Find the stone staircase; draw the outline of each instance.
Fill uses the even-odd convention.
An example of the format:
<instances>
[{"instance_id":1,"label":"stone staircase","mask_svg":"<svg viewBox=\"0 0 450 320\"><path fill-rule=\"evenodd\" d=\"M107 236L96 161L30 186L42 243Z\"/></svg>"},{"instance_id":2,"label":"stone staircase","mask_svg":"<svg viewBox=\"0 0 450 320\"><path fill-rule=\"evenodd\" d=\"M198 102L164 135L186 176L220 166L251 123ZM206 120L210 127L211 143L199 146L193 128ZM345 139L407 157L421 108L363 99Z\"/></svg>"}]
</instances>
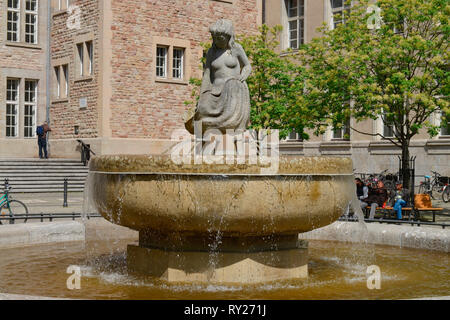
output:
<instances>
[{"instance_id":1,"label":"stone staircase","mask_svg":"<svg viewBox=\"0 0 450 320\"><path fill-rule=\"evenodd\" d=\"M0 159L0 191L4 190L3 189L5 178L9 179L9 183L12 188L10 193L33 193L56 192L63 192L64 188L64 179L68 178L68 192L83 192L85 181L88 174L88 167L83 166L80 160L64 159Z\"/></svg>"}]
</instances>

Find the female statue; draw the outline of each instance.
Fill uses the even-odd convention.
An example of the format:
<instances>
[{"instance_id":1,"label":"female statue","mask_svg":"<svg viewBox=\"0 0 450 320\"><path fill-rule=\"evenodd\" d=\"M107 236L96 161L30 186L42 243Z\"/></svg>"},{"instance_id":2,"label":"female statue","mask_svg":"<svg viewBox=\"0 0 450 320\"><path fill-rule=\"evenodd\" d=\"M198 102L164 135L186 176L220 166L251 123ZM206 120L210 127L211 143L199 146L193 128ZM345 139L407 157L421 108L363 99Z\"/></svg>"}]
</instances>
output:
<instances>
[{"instance_id":1,"label":"female statue","mask_svg":"<svg viewBox=\"0 0 450 320\"><path fill-rule=\"evenodd\" d=\"M195 110L195 114L190 116L185 122L186 129L193 134L194 130L193 121L201 121L203 133L209 129L218 129L223 133L228 129L241 129L245 130L249 122L250 112L250 100L249 93L246 81L251 72L251 65L241 45L235 43L233 26L230 20L221 19L209 28L213 39L212 47L207 51L206 62L200 92L200 97Z\"/></svg>"}]
</instances>

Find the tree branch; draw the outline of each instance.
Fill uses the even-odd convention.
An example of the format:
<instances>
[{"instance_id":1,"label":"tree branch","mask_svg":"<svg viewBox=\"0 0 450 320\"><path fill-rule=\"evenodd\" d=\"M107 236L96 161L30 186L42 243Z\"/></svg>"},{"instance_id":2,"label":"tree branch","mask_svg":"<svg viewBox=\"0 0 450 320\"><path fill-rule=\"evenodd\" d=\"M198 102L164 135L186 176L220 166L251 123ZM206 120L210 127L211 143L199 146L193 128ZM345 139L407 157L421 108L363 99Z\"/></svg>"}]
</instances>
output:
<instances>
[{"instance_id":1,"label":"tree branch","mask_svg":"<svg viewBox=\"0 0 450 320\"><path fill-rule=\"evenodd\" d=\"M400 148L403 146L394 140L388 137L386 137L379 133L373 134L368 133L360 131L356 129L351 126L349 127L356 132L357 132L364 135L373 136L378 136L389 141L395 145L396 146Z\"/></svg>"}]
</instances>

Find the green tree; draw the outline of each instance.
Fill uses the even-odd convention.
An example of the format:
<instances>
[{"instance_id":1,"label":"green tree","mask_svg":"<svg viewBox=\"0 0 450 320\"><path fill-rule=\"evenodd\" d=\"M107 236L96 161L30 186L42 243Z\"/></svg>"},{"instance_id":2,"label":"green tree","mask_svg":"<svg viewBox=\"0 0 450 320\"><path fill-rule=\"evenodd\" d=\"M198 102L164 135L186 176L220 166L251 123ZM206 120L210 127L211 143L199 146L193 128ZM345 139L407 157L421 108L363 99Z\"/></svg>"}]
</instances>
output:
<instances>
[{"instance_id":1,"label":"green tree","mask_svg":"<svg viewBox=\"0 0 450 320\"><path fill-rule=\"evenodd\" d=\"M433 125L429 118L436 112L449 113L449 27L450 5L448 0L377 0L375 11L369 12L372 1L360 0L345 17L345 24L338 25L333 31L325 25L321 30L323 36L315 39L299 52L300 61L306 66L305 108L316 111L315 126L315 134L323 133L328 124L339 128L349 116L358 121L381 118L384 124L393 127L394 137L386 137L379 133L365 132L352 127L352 130L368 135L378 135L388 140L402 150L403 184L410 189L409 160L409 148L411 139L422 129L427 130L430 136L438 134L439 128ZM382 20L377 19L377 10Z\"/></svg>"}]
</instances>

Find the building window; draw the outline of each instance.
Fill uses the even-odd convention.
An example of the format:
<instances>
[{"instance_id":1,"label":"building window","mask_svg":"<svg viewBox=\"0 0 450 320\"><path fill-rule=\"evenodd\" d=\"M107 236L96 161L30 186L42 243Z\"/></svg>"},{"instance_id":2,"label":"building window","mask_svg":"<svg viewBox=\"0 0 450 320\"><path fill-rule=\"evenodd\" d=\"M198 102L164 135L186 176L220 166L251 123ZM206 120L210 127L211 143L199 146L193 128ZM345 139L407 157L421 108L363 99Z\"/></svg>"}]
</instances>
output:
<instances>
[{"instance_id":1,"label":"building window","mask_svg":"<svg viewBox=\"0 0 450 320\"><path fill-rule=\"evenodd\" d=\"M7 17L7 40L10 41L15 42L19 42L20 40L20 0L8 0Z\"/></svg>"},{"instance_id":2,"label":"building window","mask_svg":"<svg viewBox=\"0 0 450 320\"><path fill-rule=\"evenodd\" d=\"M288 38L289 48L298 49L300 45L304 44L304 0L285 0L286 4L287 15L288 23Z\"/></svg>"},{"instance_id":3,"label":"building window","mask_svg":"<svg viewBox=\"0 0 450 320\"><path fill-rule=\"evenodd\" d=\"M37 100L37 80L25 80L25 88L24 111L24 138L35 137L36 114Z\"/></svg>"},{"instance_id":4,"label":"building window","mask_svg":"<svg viewBox=\"0 0 450 320\"><path fill-rule=\"evenodd\" d=\"M350 140L350 119L348 119L342 127L338 128L333 128L333 133L332 137L333 139L346 140Z\"/></svg>"},{"instance_id":5,"label":"building window","mask_svg":"<svg viewBox=\"0 0 450 320\"><path fill-rule=\"evenodd\" d=\"M441 125L440 136L450 136L450 115L445 116L444 112L441 112L440 117L441 115Z\"/></svg>"},{"instance_id":6,"label":"building window","mask_svg":"<svg viewBox=\"0 0 450 320\"><path fill-rule=\"evenodd\" d=\"M300 134L295 131L295 129L291 131L286 139L288 141L303 141L303 140Z\"/></svg>"},{"instance_id":7,"label":"building window","mask_svg":"<svg viewBox=\"0 0 450 320\"><path fill-rule=\"evenodd\" d=\"M18 120L19 98L19 86L20 82L19 79L7 79L7 87L6 94L7 92L6 105L6 137L16 137L18 132L18 123L17 118Z\"/></svg>"},{"instance_id":8,"label":"building window","mask_svg":"<svg viewBox=\"0 0 450 320\"><path fill-rule=\"evenodd\" d=\"M168 52L167 47L157 46L156 63L156 76L158 77L165 78L167 73L167 54Z\"/></svg>"},{"instance_id":9,"label":"building window","mask_svg":"<svg viewBox=\"0 0 450 320\"><path fill-rule=\"evenodd\" d=\"M180 48L174 48L173 51L173 78L179 79L183 79L184 59L184 49Z\"/></svg>"},{"instance_id":10,"label":"building window","mask_svg":"<svg viewBox=\"0 0 450 320\"><path fill-rule=\"evenodd\" d=\"M26 0L25 5L25 42L33 44L37 44L38 16L38 5L37 0Z\"/></svg>"},{"instance_id":11,"label":"building window","mask_svg":"<svg viewBox=\"0 0 450 320\"><path fill-rule=\"evenodd\" d=\"M7 41L16 42L24 41L25 43L36 44L38 43L38 0L7 0Z\"/></svg>"},{"instance_id":12,"label":"building window","mask_svg":"<svg viewBox=\"0 0 450 320\"><path fill-rule=\"evenodd\" d=\"M383 123L383 136L386 138L393 138L395 135L395 129L392 121L389 119L388 118L385 112L383 111L382 119Z\"/></svg>"},{"instance_id":13,"label":"building window","mask_svg":"<svg viewBox=\"0 0 450 320\"><path fill-rule=\"evenodd\" d=\"M91 41L89 41L85 43L88 60L87 63L88 63L87 68L87 73L90 75L94 74L93 73L93 42Z\"/></svg>"},{"instance_id":14,"label":"building window","mask_svg":"<svg viewBox=\"0 0 450 320\"><path fill-rule=\"evenodd\" d=\"M331 1L331 5L333 16L333 20L332 24L334 29L335 28L341 24L345 24L346 21L350 13L350 7L351 9L350 1L348 0L329 0Z\"/></svg>"},{"instance_id":15,"label":"building window","mask_svg":"<svg viewBox=\"0 0 450 320\"><path fill-rule=\"evenodd\" d=\"M78 45L77 43L77 56L78 74L81 78L82 77L84 73L84 47L83 43L79 43Z\"/></svg>"},{"instance_id":16,"label":"building window","mask_svg":"<svg viewBox=\"0 0 450 320\"><path fill-rule=\"evenodd\" d=\"M62 65L54 67L55 78L55 86L54 97L58 99L63 99L68 97L69 89L69 73L68 64L64 64L66 65Z\"/></svg>"},{"instance_id":17,"label":"building window","mask_svg":"<svg viewBox=\"0 0 450 320\"><path fill-rule=\"evenodd\" d=\"M76 44L76 53L77 75L78 77L82 77L91 76L93 73L94 62L93 60L94 50L93 45L93 41L88 41L84 42Z\"/></svg>"}]
</instances>

